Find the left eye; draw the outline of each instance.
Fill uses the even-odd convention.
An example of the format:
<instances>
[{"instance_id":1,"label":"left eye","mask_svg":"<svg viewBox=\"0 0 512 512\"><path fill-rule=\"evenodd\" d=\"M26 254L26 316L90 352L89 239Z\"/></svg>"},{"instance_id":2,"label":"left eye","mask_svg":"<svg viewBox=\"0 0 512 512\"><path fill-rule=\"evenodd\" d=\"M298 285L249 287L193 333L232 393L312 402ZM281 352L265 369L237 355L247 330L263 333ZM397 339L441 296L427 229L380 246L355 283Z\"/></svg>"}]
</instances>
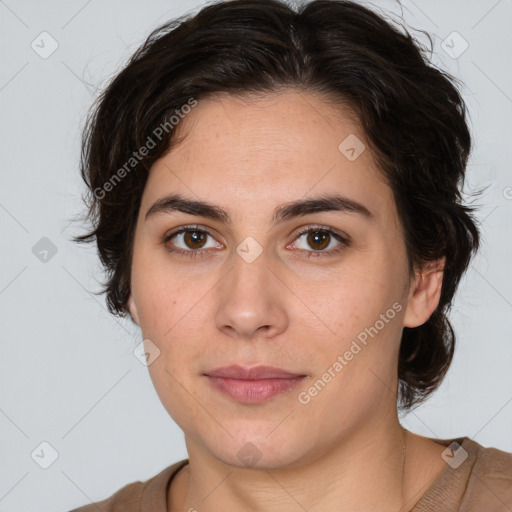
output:
<instances>
[{"instance_id":1,"label":"left eye","mask_svg":"<svg viewBox=\"0 0 512 512\"><path fill-rule=\"evenodd\" d=\"M325 229L312 228L299 234L296 240L302 240L305 246L301 247L294 243L299 249L309 251L308 246L314 249L313 253L324 252L333 252L333 243L335 248L341 245L346 244L346 240L335 232Z\"/></svg>"}]
</instances>

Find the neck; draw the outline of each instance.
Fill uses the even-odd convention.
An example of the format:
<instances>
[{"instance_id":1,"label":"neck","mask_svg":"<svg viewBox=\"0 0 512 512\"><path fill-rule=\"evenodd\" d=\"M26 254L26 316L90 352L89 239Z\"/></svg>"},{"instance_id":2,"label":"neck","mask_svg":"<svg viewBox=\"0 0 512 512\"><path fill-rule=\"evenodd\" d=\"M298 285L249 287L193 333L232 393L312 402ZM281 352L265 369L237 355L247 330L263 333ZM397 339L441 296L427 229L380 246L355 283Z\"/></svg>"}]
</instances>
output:
<instances>
[{"instance_id":1,"label":"neck","mask_svg":"<svg viewBox=\"0 0 512 512\"><path fill-rule=\"evenodd\" d=\"M295 512L299 509L344 512L359 510L399 511L404 512L409 511L425 489L427 473L418 481L418 468L410 463L411 452L417 452L419 437L404 430L397 420L390 424L368 425L364 428L360 428L349 438L319 453L298 460L284 468L276 462L275 467L236 467L223 462L187 438L189 464L178 474L173 482L173 494L170 498L171 510L200 510L206 512L241 509L265 512ZM432 471L439 471L437 466Z\"/></svg>"}]
</instances>

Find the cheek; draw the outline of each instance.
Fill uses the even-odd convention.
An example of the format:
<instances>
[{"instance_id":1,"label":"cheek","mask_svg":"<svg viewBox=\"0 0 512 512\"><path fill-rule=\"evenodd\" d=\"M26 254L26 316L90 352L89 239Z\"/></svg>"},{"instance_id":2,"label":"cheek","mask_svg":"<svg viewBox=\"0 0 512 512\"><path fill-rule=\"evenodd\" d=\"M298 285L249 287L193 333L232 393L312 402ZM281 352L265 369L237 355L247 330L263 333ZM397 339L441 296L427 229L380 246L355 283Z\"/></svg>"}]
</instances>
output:
<instances>
[{"instance_id":1,"label":"cheek","mask_svg":"<svg viewBox=\"0 0 512 512\"><path fill-rule=\"evenodd\" d=\"M399 304L395 303L395 309L392 304L381 310L384 316L380 317L380 309L377 315L364 312L351 318L349 310L344 314L345 324L341 319L336 326L336 334L324 339L321 349L316 353L321 356L317 365L318 372L310 382L303 400L309 400L315 409L313 423L318 428L329 424L334 436L338 424L346 418L356 419L371 416L373 412L393 398L393 391L396 385L399 343L401 331Z\"/></svg>"},{"instance_id":2,"label":"cheek","mask_svg":"<svg viewBox=\"0 0 512 512\"><path fill-rule=\"evenodd\" d=\"M294 286L298 296L302 298L305 305L310 311L315 313L318 319L323 325L327 335L331 334L337 337L345 338L355 335L362 329L371 324L392 304L390 286L379 277L383 272L374 272L372 267L362 265L358 267L340 267L340 272L333 272L326 278L311 284L311 281L299 279Z\"/></svg>"},{"instance_id":3,"label":"cheek","mask_svg":"<svg viewBox=\"0 0 512 512\"><path fill-rule=\"evenodd\" d=\"M162 339L193 306L194 298L196 303L198 294L194 292L193 281L188 280L184 272L178 274L161 261L155 258L146 257L142 254L134 258L132 270L132 284L133 292L136 297L141 329L145 337Z\"/></svg>"},{"instance_id":4,"label":"cheek","mask_svg":"<svg viewBox=\"0 0 512 512\"><path fill-rule=\"evenodd\" d=\"M311 309L317 313L323 323L317 328L323 330L325 334L321 337L323 349L318 352L325 370L332 366L341 355L343 368L338 374L345 373L347 378L356 377L371 368L379 375L392 375L395 371L394 366L398 351L402 328L401 321L405 307L402 303L402 297L398 291L401 287L400 280L390 272L377 271L377 266L364 269L351 271L321 285L322 293L310 298Z\"/></svg>"}]
</instances>

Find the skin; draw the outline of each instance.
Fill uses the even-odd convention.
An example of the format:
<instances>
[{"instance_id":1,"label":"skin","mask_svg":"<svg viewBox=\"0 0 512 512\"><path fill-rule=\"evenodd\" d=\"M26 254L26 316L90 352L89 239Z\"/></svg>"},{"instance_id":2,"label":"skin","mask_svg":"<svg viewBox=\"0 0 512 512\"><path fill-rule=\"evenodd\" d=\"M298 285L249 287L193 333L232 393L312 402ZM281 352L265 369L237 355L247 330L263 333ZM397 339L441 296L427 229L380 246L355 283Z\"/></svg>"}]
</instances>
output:
<instances>
[{"instance_id":1,"label":"skin","mask_svg":"<svg viewBox=\"0 0 512 512\"><path fill-rule=\"evenodd\" d=\"M144 192L135 232L129 312L147 338L161 351L149 367L150 377L165 408L184 433L190 463L174 477L168 492L169 510L230 511L403 511L410 510L446 465L440 456L445 446L401 428L396 412L398 354L402 329L424 324L439 303L444 263L440 261L409 276L404 241L392 193L374 160L361 128L320 96L308 92L284 91L248 101L224 94L201 100L176 128L186 138L152 166ZM297 387L260 404L242 404L214 390L203 372L229 364L274 366L309 376ZM285 203L335 191L366 206L374 215L373 222L354 212L316 212L272 225L273 210ZM298 394L309 389L365 329L374 324L396 302L403 307L308 404L299 403ZM179 193L189 199L204 200L228 210L233 224L180 212L161 213L144 219L153 202L170 193ZM318 249L319 243L298 234L299 228L320 225L345 234L352 240L346 247L331 236L327 249ZM181 235L163 244L166 234L191 224L210 231L202 249ZM366 144L366 150L352 162L337 147L351 133ZM237 254L236 247L249 235L255 239L264 251L250 264ZM257 447L260 459L250 468L236 455L248 442ZM192 258L166 250L170 247L203 253L202 257ZM340 247L340 252L308 258L312 250L332 251ZM407 444L404 468L402 438Z\"/></svg>"}]
</instances>

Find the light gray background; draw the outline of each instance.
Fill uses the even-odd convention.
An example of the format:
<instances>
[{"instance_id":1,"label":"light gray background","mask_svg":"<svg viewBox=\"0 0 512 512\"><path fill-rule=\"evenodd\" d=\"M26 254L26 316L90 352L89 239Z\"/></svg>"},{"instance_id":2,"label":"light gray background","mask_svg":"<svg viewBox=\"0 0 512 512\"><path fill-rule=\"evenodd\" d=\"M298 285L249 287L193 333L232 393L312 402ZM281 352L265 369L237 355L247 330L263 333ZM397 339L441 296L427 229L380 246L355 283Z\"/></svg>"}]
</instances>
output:
<instances>
[{"instance_id":1,"label":"light gray background","mask_svg":"<svg viewBox=\"0 0 512 512\"><path fill-rule=\"evenodd\" d=\"M104 296L92 295L103 276L93 246L77 246L68 239L86 228L70 221L84 210L79 196L84 190L78 171L80 129L97 88L115 74L152 29L164 21L202 5L198 2L151 0L144 2L114 0L32 1L0 0L0 145L0 205L1 237L0 296L2 355L0 363L0 511L64 511L105 498L129 482L148 479L172 463L187 457L182 432L164 410L154 390L147 369L131 353L141 339L138 329L128 321L115 319L106 312ZM404 426L420 434L443 439L467 435L481 444L512 452L512 347L511 332L512 296L511 251L512 175L510 166L512 91L510 59L512 0L404 0L404 15L409 27L428 30L435 38L435 62L466 82L463 93L469 107L475 143L466 190L488 185L481 202L483 247L461 285L451 316L458 336L455 360L440 390L427 403L403 419ZM33 48L45 30L59 43L56 51L44 60ZM58 252L44 264L31 250L45 236L56 246ZM465 41L450 34L456 31L470 46L456 59L441 48L443 39L459 53ZM47 470L39 467L52 453L42 442L50 443L59 456ZM369 4L398 13L397 5L390 1Z\"/></svg>"}]
</instances>

